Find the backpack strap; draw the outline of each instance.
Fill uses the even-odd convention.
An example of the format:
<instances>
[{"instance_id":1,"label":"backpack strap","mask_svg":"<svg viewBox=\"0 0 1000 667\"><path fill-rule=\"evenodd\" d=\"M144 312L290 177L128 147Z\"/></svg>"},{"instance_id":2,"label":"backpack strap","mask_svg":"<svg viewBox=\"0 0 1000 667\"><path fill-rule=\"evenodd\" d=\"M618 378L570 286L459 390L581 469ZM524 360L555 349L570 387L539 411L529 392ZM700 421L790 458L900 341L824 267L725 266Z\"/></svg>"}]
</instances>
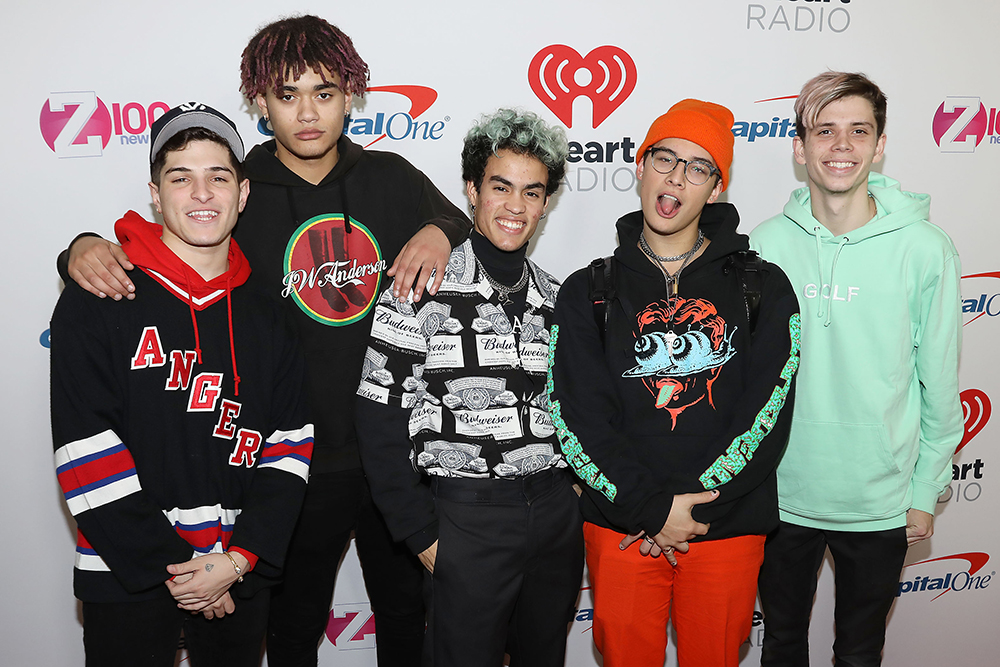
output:
<instances>
[{"instance_id":1,"label":"backpack strap","mask_svg":"<svg viewBox=\"0 0 1000 667\"><path fill-rule=\"evenodd\" d=\"M602 258L597 258L588 265L589 283L589 297L593 305L595 323L598 329L602 344L604 344L607 326L608 308L608 303L615 298L615 271L613 257L609 256Z\"/></svg>"},{"instance_id":2,"label":"backpack strap","mask_svg":"<svg viewBox=\"0 0 1000 667\"><path fill-rule=\"evenodd\" d=\"M743 292L751 335L754 333L758 317L762 286L762 280L763 262L759 255L753 250L746 250L730 255L726 266L735 270L743 288Z\"/></svg>"}]
</instances>

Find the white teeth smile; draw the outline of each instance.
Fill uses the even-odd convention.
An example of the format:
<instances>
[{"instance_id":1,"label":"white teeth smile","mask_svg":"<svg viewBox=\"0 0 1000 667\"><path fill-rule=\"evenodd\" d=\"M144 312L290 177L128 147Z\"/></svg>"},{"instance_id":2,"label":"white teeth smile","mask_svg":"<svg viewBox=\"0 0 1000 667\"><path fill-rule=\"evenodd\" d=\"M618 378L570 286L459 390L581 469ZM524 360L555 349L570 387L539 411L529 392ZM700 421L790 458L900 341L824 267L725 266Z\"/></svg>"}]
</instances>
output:
<instances>
[{"instance_id":1,"label":"white teeth smile","mask_svg":"<svg viewBox=\"0 0 1000 667\"><path fill-rule=\"evenodd\" d=\"M513 231L518 231L524 227L526 223L522 221L509 220L501 219L497 219L496 221L498 225L506 229Z\"/></svg>"},{"instance_id":2,"label":"white teeth smile","mask_svg":"<svg viewBox=\"0 0 1000 667\"><path fill-rule=\"evenodd\" d=\"M841 168L851 168L856 164L853 162L827 162L826 164L831 167L840 169Z\"/></svg>"},{"instance_id":3,"label":"white teeth smile","mask_svg":"<svg viewBox=\"0 0 1000 667\"><path fill-rule=\"evenodd\" d=\"M209 222L219 215L216 211L206 210L194 211L188 213L187 216L201 222Z\"/></svg>"}]
</instances>

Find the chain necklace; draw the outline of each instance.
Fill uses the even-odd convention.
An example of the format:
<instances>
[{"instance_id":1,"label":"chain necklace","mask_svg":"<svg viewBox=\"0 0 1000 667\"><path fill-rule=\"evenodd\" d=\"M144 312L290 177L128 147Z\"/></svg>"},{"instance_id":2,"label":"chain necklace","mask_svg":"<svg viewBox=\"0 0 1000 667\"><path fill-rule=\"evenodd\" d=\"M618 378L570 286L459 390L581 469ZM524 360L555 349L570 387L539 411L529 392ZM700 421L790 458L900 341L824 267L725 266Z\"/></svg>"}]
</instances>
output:
<instances>
[{"instance_id":1,"label":"chain necklace","mask_svg":"<svg viewBox=\"0 0 1000 667\"><path fill-rule=\"evenodd\" d=\"M524 263L522 274L515 284L511 286L504 285L495 280L485 269L477 257L477 264L480 271L490 285L498 294L499 301L501 306L505 306L514 303L508 296L512 293L516 293L523 289L527 283L529 274L527 263Z\"/></svg>"},{"instance_id":2,"label":"chain necklace","mask_svg":"<svg viewBox=\"0 0 1000 667\"><path fill-rule=\"evenodd\" d=\"M639 245L643 253L655 262L665 276L667 292L669 297L676 297L679 289L679 278L682 271L703 245L705 237L703 231L699 229L697 240L689 251L676 256L660 256L654 253L645 238L644 231L640 234ZM672 262L684 260L681 266L672 276L663 265L664 262Z\"/></svg>"}]
</instances>

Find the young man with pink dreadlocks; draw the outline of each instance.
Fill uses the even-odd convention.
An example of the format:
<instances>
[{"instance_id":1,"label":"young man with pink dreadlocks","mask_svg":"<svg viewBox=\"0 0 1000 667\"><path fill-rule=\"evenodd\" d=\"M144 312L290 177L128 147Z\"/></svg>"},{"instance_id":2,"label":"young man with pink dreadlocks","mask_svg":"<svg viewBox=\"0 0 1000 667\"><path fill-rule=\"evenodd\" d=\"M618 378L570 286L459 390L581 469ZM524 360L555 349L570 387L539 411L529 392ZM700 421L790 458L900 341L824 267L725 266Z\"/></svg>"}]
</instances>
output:
<instances>
[{"instance_id":1,"label":"young man with pink dreadlocks","mask_svg":"<svg viewBox=\"0 0 1000 667\"><path fill-rule=\"evenodd\" d=\"M258 105L275 138L249 151L244 168L253 186L235 235L254 269L252 279L282 304L295 322L308 360L306 386L316 430L313 463L305 503L288 553L284 582L274 590L268 633L268 663L273 667L317 663L317 648L326 627L337 566L353 530L376 622L379 665L419 665L424 627L421 565L403 546L394 544L370 497L357 449L354 404L376 300L384 273L395 277L401 292L416 280L413 297L419 301L432 269L437 270L430 294L440 284L451 248L464 241L472 224L420 172L396 154L364 150L343 133L352 102L366 91L368 69L347 35L319 17L303 15L266 25L248 42L241 65L242 91ZM70 249L68 275L94 294L131 297L134 287L123 268L133 268L120 248L103 240L89 237L77 240ZM396 262L385 272L390 257Z\"/></svg>"}]
</instances>

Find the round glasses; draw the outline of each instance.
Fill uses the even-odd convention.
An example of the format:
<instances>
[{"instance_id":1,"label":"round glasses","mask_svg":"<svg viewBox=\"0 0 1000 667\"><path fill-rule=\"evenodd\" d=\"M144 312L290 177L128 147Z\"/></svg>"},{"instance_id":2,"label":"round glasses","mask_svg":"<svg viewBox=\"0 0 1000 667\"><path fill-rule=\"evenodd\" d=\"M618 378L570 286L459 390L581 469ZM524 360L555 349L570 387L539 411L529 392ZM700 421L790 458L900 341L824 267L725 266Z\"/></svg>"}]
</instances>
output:
<instances>
[{"instance_id":1,"label":"round glasses","mask_svg":"<svg viewBox=\"0 0 1000 667\"><path fill-rule=\"evenodd\" d=\"M721 173L714 166L702 160L687 160L680 158L669 149L661 148L651 148L648 153L653 167L658 173L666 175L670 173L677 167L678 163L684 163L684 174L689 183L696 186L704 185L715 174Z\"/></svg>"}]
</instances>

